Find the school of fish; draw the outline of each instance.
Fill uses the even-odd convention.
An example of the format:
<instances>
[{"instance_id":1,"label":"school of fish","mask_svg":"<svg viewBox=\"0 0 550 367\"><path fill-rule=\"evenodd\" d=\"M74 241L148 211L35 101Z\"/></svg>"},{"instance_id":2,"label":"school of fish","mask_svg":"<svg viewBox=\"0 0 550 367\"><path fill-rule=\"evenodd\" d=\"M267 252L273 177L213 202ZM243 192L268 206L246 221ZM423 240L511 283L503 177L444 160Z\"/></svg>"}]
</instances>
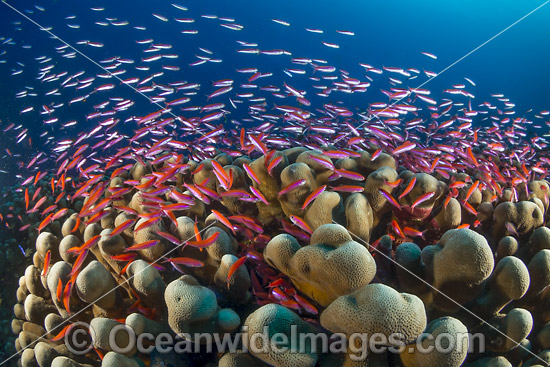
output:
<instances>
[{"instance_id":1,"label":"school of fish","mask_svg":"<svg viewBox=\"0 0 550 367\"><path fill-rule=\"evenodd\" d=\"M289 233L306 245L315 230L304 215L320 196L332 191L343 199L365 192L369 174L346 162L363 159L367 151L370 163L389 154L401 171L430 174L448 186L443 196L431 190L407 202L418 183L417 176L386 181L375 192L383 197L391 214L378 224L366 246L373 253L382 236L389 235L395 248L404 241L425 245L437 243L442 233L433 217L456 198L465 214L458 228L480 229L484 221L469 199L477 191L488 193L485 201L495 205L505 201L520 202L521 192L529 194L529 183L546 179L550 165L549 142L550 110L520 112L505 95L474 96L476 84L470 78L436 93L417 87L437 76L437 72L414 67L358 64L360 72L349 72L321 58L305 57L296 51L262 48L247 31L246 21L213 14L197 14L191 6L174 4L148 15L155 27L178 27L178 37L197 37L214 28L233 38L234 53L251 59L227 73L227 77L207 84L197 82L195 77L208 63L223 68L228 61L214 49L181 50L170 43L171 34L162 39L151 38L146 27L109 13L109 6L90 6L84 14L64 16L67 29L38 28L13 12L10 35L0 35L0 66L19 90L14 96L18 119L0 117L1 133L16 145L4 148L2 159L17 162L16 192L24 206L24 215L16 214L16 208L0 213L0 225L28 236L31 249L37 236L72 217L75 235L88 225L110 223L111 237L158 228L157 238L133 244L108 259L121 263L121 271L114 271L119 282L125 281L130 264L163 241L176 251L149 262L162 274L193 274L194 269L206 266L203 260L186 256L190 248L201 252L221 239L219 231L205 237L201 231L214 224L238 241L237 258L226 274L227 289L240 268L249 272L254 303L259 305L278 303L297 312L304 318L317 320L323 308L300 293L286 276L266 263L261 251L276 234ZM280 210L281 201L310 187L306 177L281 185L280 173L290 162L285 152L299 146L312 153L307 163L318 173L317 184L292 211ZM55 295L70 316L76 281L102 236L98 234L67 251L75 257L68 279L58 281ZM315 38L320 52L348 52L337 41L360 34L359 30L300 29L286 20L266 18L264 22ZM32 54L34 46L25 39L19 29L33 29L51 49L30 59L17 56ZM129 37L133 47L117 48L114 40L94 38L94 29L105 29ZM194 219L194 238L181 238L173 231L182 215ZM132 310L157 320L156 309L144 305L136 294L131 294ZM251 67L256 58L277 58L286 65L283 69ZM44 21L49 7L37 5L22 11L30 18ZM360 108L346 107L346 99L353 94L368 96L368 102ZM46 277L55 257L49 250L41 261L40 275ZM431 69L443 69L436 55L419 49ZM49 339L60 341L70 328L69 324ZM272 218L260 217L252 206L274 214ZM137 192L140 196L140 209L129 204ZM70 40L78 34L78 41L65 44L64 37L70 30ZM127 219L114 226L114 218L121 213ZM548 193L544 190L542 203L548 208ZM436 209L423 213L427 202ZM513 224L508 224L508 233L516 232ZM276 182L276 193L266 180ZM96 350L102 360L105 351Z\"/></svg>"}]
</instances>

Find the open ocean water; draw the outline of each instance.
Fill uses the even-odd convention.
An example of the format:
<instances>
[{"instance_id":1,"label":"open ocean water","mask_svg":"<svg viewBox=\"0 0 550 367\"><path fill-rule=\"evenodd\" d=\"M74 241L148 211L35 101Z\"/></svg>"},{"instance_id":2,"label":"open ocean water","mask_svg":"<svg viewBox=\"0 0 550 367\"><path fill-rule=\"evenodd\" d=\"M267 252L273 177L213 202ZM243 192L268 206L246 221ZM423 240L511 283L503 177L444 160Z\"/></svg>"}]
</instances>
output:
<instances>
[{"instance_id":1,"label":"open ocean water","mask_svg":"<svg viewBox=\"0 0 550 367\"><path fill-rule=\"evenodd\" d=\"M9 358L15 351L11 324L19 279L36 256L34 242L40 232L66 220L65 206L78 213L69 197L97 174L110 179L113 170L124 165L152 161L157 156L146 151L161 140L164 151L183 155L179 158L198 162L224 152L236 159L241 153L255 159L269 151L304 146L310 149L333 150L348 148L379 154L378 148L395 156L403 169L432 173L450 184L449 171L474 173L483 160L475 161L487 150L501 161L505 178L498 188L512 188L536 179L545 179L550 163L548 151L550 116L550 6L544 1L286 1L215 0L203 1L110 1L23 0L0 2L0 193L0 280L1 292L0 359ZM371 241L394 230L388 222L388 230L379 227ZM449 162L450 167L432 165L437 156ZM340 188L343 196L358 190L357 186ZM488 178L479 176L485 188L494 189ZM293 217L291 221L302 231L305 227ZM332 154L333 162L348 153ZM83 192L91 196L95 182ZM458 157L466 162L453 161L446 155ZM249 201L261 201L261 197L251 196ZM248 187L255 181L247 175ZM167 226L171 219L162 214ZM164 119L164 126L153 126ZM16 356L5 363L16 363Z\"/></svg>"}]
</instances>

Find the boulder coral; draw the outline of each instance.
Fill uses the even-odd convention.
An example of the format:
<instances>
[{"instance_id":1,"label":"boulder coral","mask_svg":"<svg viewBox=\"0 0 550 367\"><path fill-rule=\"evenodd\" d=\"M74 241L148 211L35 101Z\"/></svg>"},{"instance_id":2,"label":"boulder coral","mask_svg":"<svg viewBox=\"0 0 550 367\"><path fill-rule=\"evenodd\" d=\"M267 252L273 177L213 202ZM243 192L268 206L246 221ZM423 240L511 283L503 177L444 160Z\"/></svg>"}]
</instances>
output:
<instances>
[{"instance_id":1,"label":"boulder coral","mask_svg":"<svg viewBox=\"0 0 550 367\"><path fill-rule=\"evenodd\" d=\"M268 364L283 367L287 366L310 367L315 366L319 357L318 353L319 347L316 343L316 339L308 339L304 342L291 337L292 332L298 335L314 335L320 331L303 320L296 314L290 310L280 305L274 304L269 304L261 307L248 316L244 323L247 328L247 333L243 334L243 344L250 353L252 355L264 362ZM297 330L292 331L293 327Z\"/></svg>"},{"instance_id":2,"label":"boulder coral","mask_svg":"<svg viewBox=\"0 0 550 367\"><path fill-rule=\"evenodd\" d=\"M462 304L473 299L485 280L491 275L494 265L494 257L486 239L474 231L467 229L454 229L446 231L437 244L428 246L423 249L421 257L425 267L426 278L437 291L432 291L433 301L433 306L442 310L456 310L458 306L456 302ZM460 257L462 261L455 261ZM450 302L449 297L455 300Z\"/></svg>"},{"instance_id":3,"label":"boulder coral","mask_svg":"<svg viewBox=\"0 0 550 367\"><path fill-rule=\"evenodd\" d=\"M267 262L288 276L297 289L316 302L323 306L327 306L338 297L354 291L372 280L376 272L376 265L373 258L364 246L354 241L345 227L335 224L325 224L316 229L311 236L310 245L302 247L294 237L286 234L275 236L267 245L264 252L264 256Z\"/></svg>"},{"instance_id":4,"label":"boulder coral","mask_svg":"<svg viewBox=\"0 0 550 367\"><path fill-rule=\"evenodd\" d=\"M444 367L460 367L466 359L469 346L468 328L457 319L450 317L443 317L431 321L427 326L420 340L421 348L412 347L412 353L410 349L401 353L401 358L405 367L439 366Z\"/></svg>"},{"instance_id":5,"label":"boulder coral","mask_svg":"<svg viewBox=\"0 0 550 367\"><path fill-rule=\"evenodd\" d=\"M17 281L11 326L21 366L205 366L415 366L542 366L550 354L550 231L547 226L547 181L533 180L527 184L528 191L514 190L486 179L486 172L446 172L444 167L416 171L399 159L365 142L362 150L300 147L281 150L262 150L264 141L246 144L248 155L216 150L207 155L195 150L192 159L161 149L140 162L113 169L103 181L95 181L79 193L86 181L74 184L66 213L42 228L32 236L33 253ZM129 344L128 334L162 336L183 334L189 343L197 342L197 353L179 354L143 353L131 346L125 352L115 351L109 343L109 333L116 328L123 331L115 337L121 346ZM484 336L490 355L482 355L479 343L450 346L448 352L419 353L441 335L459 336L467 332ZM369 350L360 359L351 349L329 350L340 342L358 348L355 332L386 337L373 341L372 348L396 347L379 353ZM68 340L79 330L94 348L84 355L72 354ZM216 338L235 338L234 350L212 350ZM295 331L317 335L302 345L290 339ZM290 350L273 352L288 337Z\"/></svg>"},{"instance_id":6,"label":"boulder coral","mask_svg":"<svg viewBox=\"0 0 550 367\"><path fill-rule=\"evenodd\" d=\"M166 288L164 297L167 307L169 326L177 333L187 333L191 335L195 333L209 333L230 332L236 329L240 324L240 318L232 309L221 309L217 303L216 296L213 291L203 286L194 278L188 275L185 275L168 284Z\"/></svg>"},{"instance_id":7,"label":"boulder coral","mask_svg":"<svg viewBox=\"0 0 550 367\"><path fill-rule=\"evenodd\" d=\"M340 296L323 311L320 318L321 325L332 332L345 334L349 336L354 333L365 333L369 335L378 334L386 337L382 344L387 345L412 342L426 329L427 318L423 302L416 296L405 293L400 293L390 287L380 284L368 284L347 295ZM391 336L396 337L393 341Z\"/></svg>"}]
</instances>

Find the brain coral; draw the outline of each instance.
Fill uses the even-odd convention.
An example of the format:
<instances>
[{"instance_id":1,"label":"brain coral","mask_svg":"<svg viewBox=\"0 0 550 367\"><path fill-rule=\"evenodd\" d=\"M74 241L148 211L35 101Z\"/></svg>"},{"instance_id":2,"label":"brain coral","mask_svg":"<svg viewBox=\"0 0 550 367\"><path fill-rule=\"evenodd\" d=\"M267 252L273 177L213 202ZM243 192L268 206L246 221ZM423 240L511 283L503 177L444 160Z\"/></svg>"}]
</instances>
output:
<instances>
[{"instance_id":1,"label":"brain coral","mask_svg":"<svg viewBox=\"0 0 550 367\"><path fill-rule=\"evenodd\" d=\"M333 224L325 224L316 229L311 236L310 245L301 247L295 238L287 234L282 234L274 237L267 245L264 251L264 257L268 263L281 271L291 279L296 288L321 305L327 306L338 297L351 292L370 282L376 273L376 266L373 257L364 246L354 241L344 226Z\"/></svg>"}]
</instances>

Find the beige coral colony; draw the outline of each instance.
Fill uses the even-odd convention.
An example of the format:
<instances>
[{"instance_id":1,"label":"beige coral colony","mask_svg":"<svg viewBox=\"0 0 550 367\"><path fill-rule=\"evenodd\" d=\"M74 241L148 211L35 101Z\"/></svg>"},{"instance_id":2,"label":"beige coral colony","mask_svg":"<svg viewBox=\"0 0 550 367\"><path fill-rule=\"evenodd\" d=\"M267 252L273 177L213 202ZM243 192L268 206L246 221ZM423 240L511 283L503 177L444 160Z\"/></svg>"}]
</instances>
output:
<instances>
[{"instance_id":1,"label":"beige coral colony","mask_svg":"<svg viewBox=\"0 0 550 367\"><path fill-rule=\"evenodd\" d=\"M147 222L146 215L153 196L166 205L177 205L173 195L148 186L175 163L135 165L111 178L107 192L111 205L107 217L86 226L78 214L90 206L84 198L70 204L67 219L49 224L36 238L36 254L20 280L12 325L22 366L137 366L161 362L174 365L265 366L462 366L469 354L478 354L468 366L510 366L525 359L523 366L538 366L540 361L528 352L540 350L539 358L549 359L550 336L547 287L550 282L550 230L543 225L548 204L536 187L549 187L542 180L529 183L530 195L523 191L519 202L503 202L493 207L488 189L482 190L466 175L457 175L455 182L468 182L444 205L449 186L434 176L397 168L394 158L382 152L375 160L365 150L357 157L334 161L327 155L300 147L277 152L269 159L282 158L268 173L264 155L254 160L244 156L234 159L224 153L201 162L188 161L189 169L166 184L189 206L175 207L173 219ZM136 335L185 334L229 335L237 337L237 350L205 353L209 346L200 341L198 354L143 354L134 346L123 353L112 350L108 334L120 324L131 328ZM399 335L405 350L370 353L358 361L350 350L331 353L311 338L306 346L290 345L288 351L262 349L276 333L291 334L293 327L296 333L339 334L350 340L354 334ZM332 171L320 162L334 163L334 169L365 176L362 192L321 191ZM486 337L485 351L467 341L443 350L425 352L440 334L455 336L468 333ZM429 221L428 229L412 243L411 236L385 235L387 219L393 217L410 226ZM264 200L244 201L225 195L217 177L232 177L234 190L245 191L250 184L262 193ZM82 356L67 344L67 335L83 329L93 348ZM458 202L463 199L479 210L477 229L457 228L469 214ZM206 181L202 195L219 196L207 204L191 192ZM270 236L280 219L291 217L286 232ZM430 191L436 194L410 211L410 205ZM117 345L128 346L130 336L116 333ZM138 189L121 191L126 180L136 180ZM297 181L301 184L281 196L282 189ZM401 195L413 179L416 185L405 195ZM267 339L251 337L267 329ZM302 203L319 193L304 210ZM248 178L249 169L262 185Z\"/></svg>"},{"instance_id":2,"label":"beige coral colony","mask_svg":"<svg viewBox=\"0 0 550 367\"><path fill-rule=\"evenodd\" d=\"M458 68L431 82L460 51L447 31L409 13L401 23L398 13L423 1L178 1L84 1L52 0L28 1L1 0L0 7L0 235L0 303L0 367L544 367L550 367L550 230L549 226L550 111L538 105L525 113L501 93L487 94L466 75L452 82L445 78ZM514 93L548 98L548 93L518 90L511 72L547 74L548 16L543 27L532 26L528 40L545 66L499 67L524 51L507 48L484 53L513 81ZM419 30L436 33L452 51L440 58L407 42L408 37L429 41ZM385 50L374 46L380 40L410 64L408 68L390 66ZM445 11L460 28L447 27L460 36L479 26ZM509 10L508 4L484 17L465 5L463 11L485 21ZM454 2L432 2L422 11L441 21L432 7ZM296 14L318 12L331 22ZM405 25L397 41L387 32ZM536 43L536 29L547 38ZM531 6L531 2L517 1L514 6ZM367 12L376 3L381 13Z\"/></svg>"}]
</instances>

